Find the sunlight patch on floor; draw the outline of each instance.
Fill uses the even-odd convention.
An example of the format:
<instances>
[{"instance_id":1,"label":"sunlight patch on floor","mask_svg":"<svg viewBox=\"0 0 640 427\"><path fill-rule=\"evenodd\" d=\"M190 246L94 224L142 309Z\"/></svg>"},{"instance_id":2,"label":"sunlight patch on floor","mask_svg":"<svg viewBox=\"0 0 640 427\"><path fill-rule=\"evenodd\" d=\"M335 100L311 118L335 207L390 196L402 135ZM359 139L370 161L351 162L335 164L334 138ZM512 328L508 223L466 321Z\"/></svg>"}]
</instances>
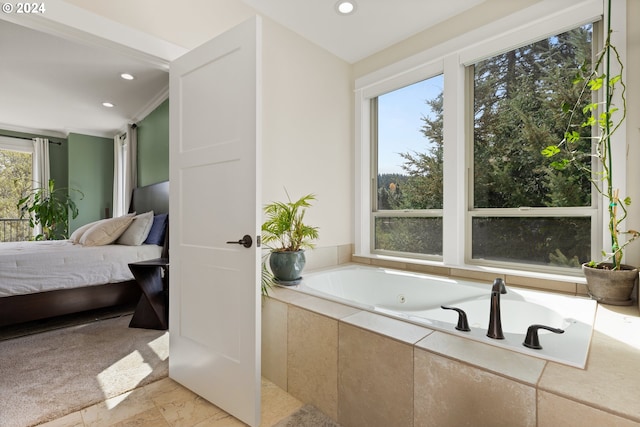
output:
<instances>
[{"instance_id":1,"label":"sunlight patch on floor","mask_svg":"<svg viewBox=\"0 0 640 427\"><path fill-rule=\"evenodd\" d=\"M145 361L141 353L137 349L129 354L112 364L97 375L97 380L105 396L111 395L114 390L120 390L129 388L133 389L145 378L152 373L153 369Z\"/></svg>"},{"instance_id":2,"label":"sunlight patch on floor","mask_svg":"<svg viewBox=\"0 0 640 427\"><path fill-rule=\"evenodd\" d=\"M169 346L167 345L168 333L148 343L149 348L151 348L160 360L164 360L168 359L169 355Z\"/></svg>"}]
</instances>

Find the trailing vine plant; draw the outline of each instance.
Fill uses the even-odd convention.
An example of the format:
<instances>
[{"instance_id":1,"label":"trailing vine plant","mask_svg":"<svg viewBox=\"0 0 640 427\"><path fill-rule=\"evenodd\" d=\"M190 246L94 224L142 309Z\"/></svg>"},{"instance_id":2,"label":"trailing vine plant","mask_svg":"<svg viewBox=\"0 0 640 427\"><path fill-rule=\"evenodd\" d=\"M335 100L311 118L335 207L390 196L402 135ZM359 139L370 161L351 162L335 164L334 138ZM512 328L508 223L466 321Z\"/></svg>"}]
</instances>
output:
<instances>
[{"instance_id":1,"label":"trailing vine plant","mask_svg":"<svg viewBox=\"0 0 640 427\"><path fill-rule=\"evenodd\" d=\"M560 159L552 161L550 166L558 170L563 170L572 164L587 175L598 193L608 200L608 228L611 240L611 252L602 251L603 262L611 260L611 269L618 270L621 266L625 247L639 237L640 233L634 230L621 231L618 226L628 217L628 207L631 203L631 198L621 196L613 181L612 136L622 125L626 118L626 86L622 78L624 66L618 49L611 42L611 0L607 0L608 13L605 42L602 49L598 54L591 70L583 63L572 82L581 85L580 94L574 104L564 102L561 108L568 117L568 123L562 140L559 144L546 147L542 152L544 156L557 159L559 154ZM597 130L596 136L592 136L592 153L586 154L575 148L578 142L583 138L577 130L578 127L590 127ZM585 155L592 156L600 166L601 170L594 170L594 162L589 166L581 161ZM578 118L583 97L589 95L595 100L582 107L584 121ZM620 93L621 109L614 105L613 98L617 89ZM592 267L602 266L593 260L587 264ZM619 74L611 75L613 66L618 68ZM627 239L623 241L621 234L627 235Z\"/></svg>"}]
</instances>

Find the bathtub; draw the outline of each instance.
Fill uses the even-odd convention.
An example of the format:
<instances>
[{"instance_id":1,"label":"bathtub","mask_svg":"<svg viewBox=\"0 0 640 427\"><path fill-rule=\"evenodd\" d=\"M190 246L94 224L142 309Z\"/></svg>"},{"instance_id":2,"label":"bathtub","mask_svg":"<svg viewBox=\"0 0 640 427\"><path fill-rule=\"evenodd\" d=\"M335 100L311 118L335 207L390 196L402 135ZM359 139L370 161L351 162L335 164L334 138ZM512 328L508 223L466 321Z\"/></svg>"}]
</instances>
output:
<instances>
[{"instance_id":1,"label":"bathtub","mask_svg":"<svg viewBox=\"0 0 640 427\"><path fill-rule=\"evenodd\" d=\"M596 309L596 302L590 299L515 288L507 284L507 293L500 296L501 315L504 340L493 339L486 336L489 320L491 284L368 266L349 265L305 274L300 284L288 288L319 297L427 327L514 351L580 368L585 366L589 349ZM541 324L564 330L562 335L539 329L539 339L542 349L536 350L525 347L523 343L528 327L533 324ZM471 331L466 332L455 330L459 316L456 311L441 309L442 305L457 307L465 311Z\"/></svg>"}]
</instances>

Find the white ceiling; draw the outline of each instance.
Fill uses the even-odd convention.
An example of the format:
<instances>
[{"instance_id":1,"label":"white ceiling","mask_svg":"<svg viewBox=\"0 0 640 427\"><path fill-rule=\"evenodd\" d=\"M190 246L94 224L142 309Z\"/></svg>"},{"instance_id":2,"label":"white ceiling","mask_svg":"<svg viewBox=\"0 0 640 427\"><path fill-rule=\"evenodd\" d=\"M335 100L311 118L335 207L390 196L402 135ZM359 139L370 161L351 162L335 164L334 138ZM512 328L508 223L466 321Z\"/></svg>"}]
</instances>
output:
<instances>
[{"instance_id":1,"label":"white ceiling","mask_svg":"<svg viewBox=\"0 0 640 427\"><path fill-rule=\"evenodd\" d=\"M109 137L122 130L126 124L140 119L168 95L168 74L163 67L109 48L61 38L40 32L0 19L0 129L36 131L54 136L65 136L70 132ZM287 27L351 64L481 3L486 0L356 0L357 10L353 15L341 16L335 12L336 0L241 0L262 14ZM137 76L133 81L122 80L119 76L123 71ZM109 110L100 105L105 100L117 105Z\"/></svg>"},{"instance_id":2,"label":"white ceiling","mask_svg":"<svg viewBox=\"0 0 640 427\"><path fill-rule=\"evenodd\" d=\"M164 70L111 49L86 45L32 30L0 19L0 129L41 131L52 136L66 136L69 132L100 136L112 137L130 122L143 118L162 96L168 94L168 73ZM131 81L123 80L120 76L125 71L137 77ZM100 104L104 101L112 102L116 107L106 108Z\"/></svg>"},{"instance_id":3,"label":"white ceiling","mask_svg":"<svg viewBox=\"0 0 640 427\"><path fill-rule=\"evenodd\" d=\"M352 0L356 5L356 12L349 15L339 15L334 9L339 0L241 0L264 15L298 33L348 62L353 63L373 54L484 2L486 0Z\"/></svg>"}]
</instances>

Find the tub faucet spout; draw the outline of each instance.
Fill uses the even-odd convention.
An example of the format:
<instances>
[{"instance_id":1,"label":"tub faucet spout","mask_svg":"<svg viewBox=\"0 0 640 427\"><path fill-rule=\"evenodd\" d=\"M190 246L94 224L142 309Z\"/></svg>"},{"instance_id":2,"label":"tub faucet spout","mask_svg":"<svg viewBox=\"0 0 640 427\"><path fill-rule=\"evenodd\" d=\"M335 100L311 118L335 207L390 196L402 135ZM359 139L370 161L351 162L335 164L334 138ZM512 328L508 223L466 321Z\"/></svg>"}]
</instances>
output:
<instances>
[{"instance_id":1,"label":"tub faucet spout","mask_svg":"<svg viewBox=\"0 0 640 427\"><path fill-rule=\"evenodd\" d=\"M500 295L507 293L503 279L497 277L494 281L492 288L491 295L490 316L487 336L494 339L504 339L501 323L500 300Z\"/></svg>"}]
</instances>

